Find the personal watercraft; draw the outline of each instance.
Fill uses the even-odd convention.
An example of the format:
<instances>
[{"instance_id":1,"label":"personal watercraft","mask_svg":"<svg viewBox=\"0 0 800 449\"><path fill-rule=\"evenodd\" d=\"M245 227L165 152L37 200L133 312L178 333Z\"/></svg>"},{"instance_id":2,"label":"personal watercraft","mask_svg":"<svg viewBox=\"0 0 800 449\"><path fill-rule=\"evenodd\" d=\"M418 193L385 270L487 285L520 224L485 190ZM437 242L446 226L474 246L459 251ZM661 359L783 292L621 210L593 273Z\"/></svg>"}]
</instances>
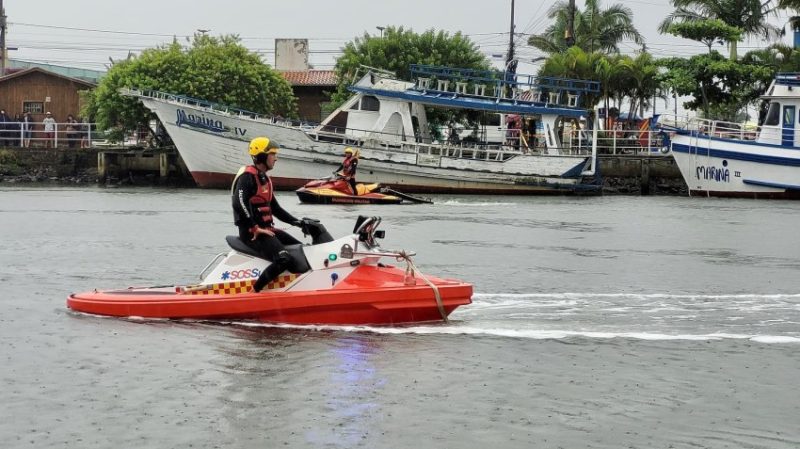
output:
<instances>
[{"instance_id":1,"label":"personal watercraft","mask_svg":"<svg viewBox=\"0 0 800 449\"><path fill-rule=\"evenodd\" d=\"M252 285L269 263L236 236L225 237L231 251L218 254L200 273L201 280L198 284L161 287L130 287L126 289L77 293L68 296L67 305L72 310L105 316L181 319L231 319L293 324L384 325L432 321L447 321L447 316L457 307L471 303L472 285L458 280L432 277L421 274L410 257L415 254L402 251L383 250L377 242L385 233L377 228L381 222L380 217L358 217L353 234L334 240L319 221L305 218L301 222L303 233L312 237L312 245L291 245L286 247L293 259L293 266L259 292L252 291ZM381 263L386 258L407 262L405 269Z\"/></svg>"},{"instance_id":2,"label":"personal watercraft","mask_svg":"<svg viewBox=\"0 0 800 449\"><path fill-rule=\"evenodd\" d=\"M366 184L360 183L356 184L356 193L355 195L348 181L343 177L335 175L331 177L311 181L296 191L301 202L315 204L400 204L405 200L418 203L430 203L430 200L414 197L383 187L377 183Z\"/></svg>"}]
</instances>

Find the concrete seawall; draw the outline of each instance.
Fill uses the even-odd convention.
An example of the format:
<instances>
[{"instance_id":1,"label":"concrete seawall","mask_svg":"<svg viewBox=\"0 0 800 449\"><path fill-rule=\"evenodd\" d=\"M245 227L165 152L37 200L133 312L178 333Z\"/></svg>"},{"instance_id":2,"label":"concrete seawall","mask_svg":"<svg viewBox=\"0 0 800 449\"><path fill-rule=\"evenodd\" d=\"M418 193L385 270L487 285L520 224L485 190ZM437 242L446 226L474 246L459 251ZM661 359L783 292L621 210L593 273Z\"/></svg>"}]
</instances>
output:
<instances>
[{"instance_id":1,"label":"concrete seawall","mask_svg":"<svg viewBox=\"0 0 800 449\"><path fill-rule=\"evenodd\" d=\"M599 155L600 172L604 180L604 194L671 195L688 195L688 189L673 158L669 156L660 155L654 156L645 155L641 156L631 155Z\"/></svg>"},{"instance_id":2,"label":"concrete seawall","mask_svg":"<svg viewBox=\"0 0 800 449\"><path fill-rule=\"evenodd\" d=\"M0 182L32 182L53 181L73 183L110 183L152 185L176 185L189 186L195 185L182 160L174 149L92 148L88 149L66 148L49 149L35 148L0 148ZM600 155L599 160L600 172L604 180L604 194L650 195L687 195L687 188L671 156Z\"/></svg>"},{"instance_id":3,"label":"concrete seawall","mask_svg":"<svg viewBox=\"0 0 800 449\"><path fill-rule=\"evenodd\" d=\"M46 149L42 148L0 148L0 181L9 182L32 182L53 181L73 183L110 183L156 185L190 185L194 184L184 164L174 149L153 149L149 150L125 148L91 148L87 149L69 148Z\"/></svg>"}]
</instances>

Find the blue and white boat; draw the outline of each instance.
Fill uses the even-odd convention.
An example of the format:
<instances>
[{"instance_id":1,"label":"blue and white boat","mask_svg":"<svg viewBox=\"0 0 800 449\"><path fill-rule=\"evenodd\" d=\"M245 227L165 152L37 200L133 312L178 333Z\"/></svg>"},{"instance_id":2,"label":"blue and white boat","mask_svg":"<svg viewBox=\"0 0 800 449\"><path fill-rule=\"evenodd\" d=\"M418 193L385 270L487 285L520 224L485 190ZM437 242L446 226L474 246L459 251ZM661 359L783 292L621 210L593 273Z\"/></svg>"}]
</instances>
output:
<instances>
[{"instance_id":1,"label":"blue and white boat","mask_svg":"<svg viewBox=\"0 0 800 449\"><path fill-rule=\"evenodd\" d=\"M310 180L324 177L339 164L344 148L351 146L360 148L359 180L368 183L378 182L408 192L519 194L558 194L599 193L601 186L596 166L596 146L588 145L588 134L576 145L562 140L568 129L586 114L586 97L599 92L598 82L418 65L412 67L413 82L402 81L384 73L370 71L350 88L354 95L317 126L309 127L173 94L127 90L123 93L137 98L156 114L175 143L182 159L200 187L228 187L239 167L250 163L245 148L251 137L265 135L281 144L281 162L272 178L276 188L293 189L303 186ZM428 121L427 108L468 111L498 121L475 126L473 139L444 139ZM536 123L537 133L525 134L517 123ZM514 116L514 126L508 125Z\"/></svg>"},{"instance_id":2,"label":"blue and white boat","mask_svg":"<svg viewBox=\"0 0 800 449\"><path fill-rule=\"evenodd\" d=\"M770 103L762 126L757 126L696 118L680 124L661 124L661 129L671 134L669 149L675 160L692 196L800 199L800 127L798 123L800 104L800 73L779 73L762 98Z\"/></svg>"}]
</instances>

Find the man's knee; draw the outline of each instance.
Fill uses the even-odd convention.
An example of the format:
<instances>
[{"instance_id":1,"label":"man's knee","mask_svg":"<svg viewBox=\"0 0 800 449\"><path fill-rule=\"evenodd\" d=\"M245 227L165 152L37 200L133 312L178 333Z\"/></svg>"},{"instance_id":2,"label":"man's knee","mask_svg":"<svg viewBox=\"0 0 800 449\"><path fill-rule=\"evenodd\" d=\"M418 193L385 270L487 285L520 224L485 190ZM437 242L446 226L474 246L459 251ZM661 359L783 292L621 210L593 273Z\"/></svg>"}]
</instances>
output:
<instances>
[{"instance_id":1,"label":"man's knee","mask_svg":"<svg viewBox=\"0 0 800 449\"><path fill-rule=\"evenodd\" d=\"M278 265L283 267L284 269L288 268L291 264L293 260L290 254L286 250L282 250L278 252L277 256L273 262Z\"/></svg>"}]
</instances>

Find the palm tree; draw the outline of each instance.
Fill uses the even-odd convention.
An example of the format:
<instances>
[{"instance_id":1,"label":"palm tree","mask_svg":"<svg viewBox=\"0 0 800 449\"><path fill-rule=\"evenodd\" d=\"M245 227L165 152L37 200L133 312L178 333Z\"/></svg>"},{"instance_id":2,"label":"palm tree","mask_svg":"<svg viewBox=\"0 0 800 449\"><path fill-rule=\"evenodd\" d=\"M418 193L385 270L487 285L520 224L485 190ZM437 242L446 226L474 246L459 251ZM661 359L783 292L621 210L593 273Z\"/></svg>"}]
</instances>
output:
<instances>
[{"instance_id":1,"label":"palm tree","mask_svg":"<svg viewBox=\"0 0 800 449\"><path fill-rule=\"evenodd\" d=\"M597 51L607 53L619 53L618 44L625 39L630 39L640 45L643 41L643 37L633 25L633 14L630 8L617 4L601 10L600 0L586 0L585 11L576 10L574 18L575 41L574 45L589 53ZM550 54L565 52L567 47L564 37L570 11L569 3L563 0L554 4L548 12L548 17L556 20L542 34L530 36L528 44Z\"/></svg>"},{"instance_id":2,"label":"palm tree","mask_svg":"<svg viewBox=\"0 0 800 449\"><path fill-rule=\"evenodd\" d=\"M659 69L650 53L641 52L634 58L626 57L621 63L622 69L627 76L628 91L628 95L630 99L630 113L629 117L633 116L638 107L640 115L643 115L643 109L651 107L651 100L657 95L661 93L661 84L659 76Z\"/></svg>"},{"instance_id":3,"label":"palm tree","mask_svg":"<svg viewBox=\"0 0 800 449\"><path fill-rule=\"evenodd\" d=\"M606 118L605 129L609 129L611 122L610 110L612 97L618 105L625 96L625 92L628 85L628 74L623 62L628 57L619 55L609 55L602 58L597 62L596 69L597 79L600 83L603 103L603 107L606 112Z\"/></svg>"},{"instance_id":4,"label":"palm tree","mask_svg":"<svg viewBox=\"0 0 800 449\"><path fill-rule=\"evenodd\" d=\"M603 81L606 56L600 53L590 53L584 52L581 48L574 46L564 52L551 55L539 71L539 76L545 76L586 80ZM593 128L592 112L594 107L601 99L600 95L589 93L585 93L584 98L585 106L589 112L588 117L589 130Z\"/></svg>"},{"instance_id":5,"label":"palm tree","mask_svg":"<svg viewBox=\"0 0 800 449\"><path fill-rule=\"evenodd\" d=\"M800 3L796 0L781 0L776 4L770 0L672 0L672 4L677 8L663 20L659 27L660 32L665 33L673 23L696 22L711 19L718 19L728 25L738 28L742 31L743 36L761 36L765 38L775 38L781 35L782 29L767 22L767 18L776 12L776 8L788 7L793 2ZM737 41L733 40L729 42L731 60L737 60Z\"/></svg>"}]
</instances>

